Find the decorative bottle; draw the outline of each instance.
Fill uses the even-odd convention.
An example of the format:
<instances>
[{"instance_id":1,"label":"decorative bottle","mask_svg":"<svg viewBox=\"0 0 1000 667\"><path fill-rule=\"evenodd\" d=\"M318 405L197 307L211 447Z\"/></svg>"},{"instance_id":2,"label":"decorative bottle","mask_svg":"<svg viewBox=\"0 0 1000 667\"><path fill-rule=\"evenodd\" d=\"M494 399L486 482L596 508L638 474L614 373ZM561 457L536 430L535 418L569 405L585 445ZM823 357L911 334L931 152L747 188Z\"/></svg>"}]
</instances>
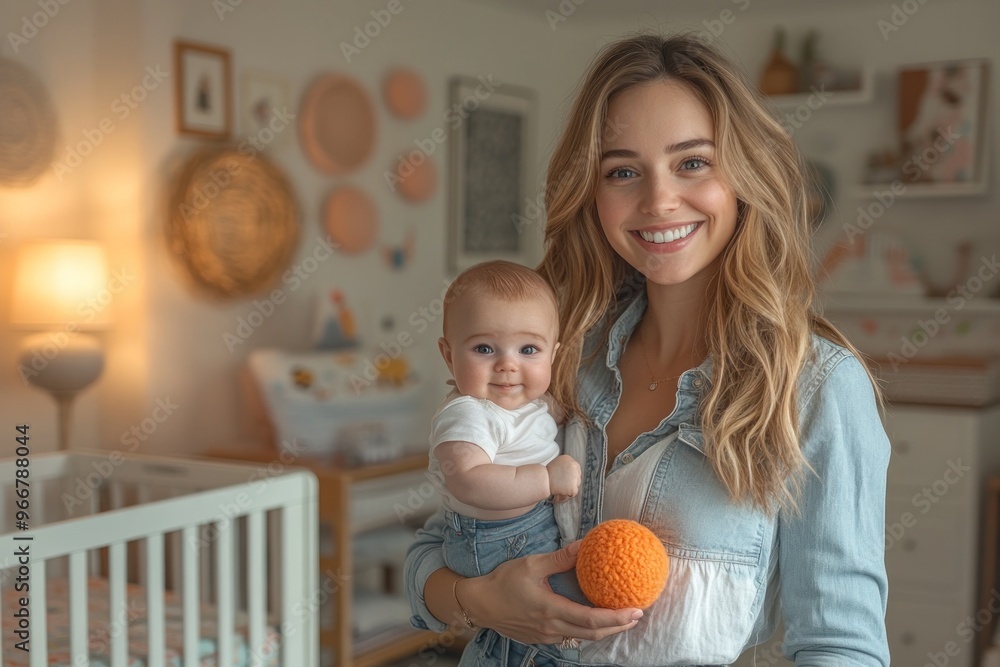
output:
<instances>
[{"instance_id":1,"label":"decorative bottle","mask_svg":"<svg viewBox=\"0 0 1000 667\"><path fill-rule=\"evenodd\" d=\"M798 92L798 71L796 67L784 54L785 42L785 35L784 28L776 28L773 50L771 58L761 75L760 88L766 95L775 95L792 94Z\"/></svg>"}]
</instances>

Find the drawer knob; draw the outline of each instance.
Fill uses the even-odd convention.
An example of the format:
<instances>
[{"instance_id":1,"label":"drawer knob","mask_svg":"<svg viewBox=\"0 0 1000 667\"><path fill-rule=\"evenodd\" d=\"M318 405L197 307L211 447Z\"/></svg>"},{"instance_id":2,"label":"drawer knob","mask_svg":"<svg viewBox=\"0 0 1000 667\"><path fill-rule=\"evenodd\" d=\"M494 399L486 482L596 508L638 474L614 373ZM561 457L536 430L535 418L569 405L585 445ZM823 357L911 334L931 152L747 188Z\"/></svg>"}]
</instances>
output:
<instances>
[{"instance_id":1,"label":"drawer knob","mask_svg":"<svg viewBox=\"0 0 1000 667\"><path fill-rule=\"evenodd\" d=\"M903 550L907 552L911 552L917 550L917 541L912 538L908 538L903 541Z\"/></svg>"},{"instance_id":2,"label":"drawer knob","mask_svg":"<svg viewBox=\"0 0 1000 667\"><path fill-rule=\"evenodd\" d=\"M906 454L910 452L911 446L908 441L900 441L896 444L895 449L896 453L901 454Z\"/></svg>"},{"instance_id":3,"label":"drawer knob","mask_svg":"<svg viewBox=\"0 0 1000 667\"><path fill-rule=\"evenodd\" d=\"M908 646L915 644L915 635L908 631L902 634L901 639L901 644Z\"/></svg>"}]
</instances>

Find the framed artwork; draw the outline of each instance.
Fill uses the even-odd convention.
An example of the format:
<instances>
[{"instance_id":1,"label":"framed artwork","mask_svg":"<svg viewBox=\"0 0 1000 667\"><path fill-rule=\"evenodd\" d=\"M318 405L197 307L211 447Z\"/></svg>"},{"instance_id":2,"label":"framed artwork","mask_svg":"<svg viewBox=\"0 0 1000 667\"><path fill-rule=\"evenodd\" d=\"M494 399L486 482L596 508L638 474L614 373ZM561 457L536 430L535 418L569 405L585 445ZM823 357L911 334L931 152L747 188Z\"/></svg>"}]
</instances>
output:
<instances>
[{"instance_id":1,"label":"framed artwork","mask_svg":"<svg viewBox=\"0 0 1000 667\"><path fill-rule=\"evenodd\" d=\"M902 177L907 182L939 184L974 184L986 182L987 89L989 63L985 60L964 60L904 66L898 72L899 134Z\"/></svg>"},{"instance_id":2,"label":"framed artwork","mask_svg":"<svg viewBox=\"0 0 1000 667\"><path fill-rule=\"evenodd\" d=\"M240 108L240 134L244 137L252 137L264 144L278 143L286 135L294 134L294 128L287 132L282 131L288 124L286 112L293 113L289 85L282 77L271 73L252 69L243 71L241 79Z\"/></svg>"},{"instance_id":3,"label":"framed artwork","mask_svg":"<svg viewBox=\"0 0 1000 667\"><path fill-rule=\"evenodd\" d=\"M175 89L175 98L177 131L182 134L221 139L228 139L231 131L232 103L232 84L230 54L226 49L180 41L174 43Z\"/></svg>"},{"instance_id":4,"label":"framed artwork","mask_svg":"<svg viewBox=\"0 0 1000 667\"><path fill-rule=\"evenodd\" d=\"M501 85L487 77L472 78L455 77L449 83L449 107L450 145L448 191L449 221L447 263L449 272L455 274L478 262L494 259L505 259L528 265L536 262L544 219L535 201L537 187L534 154L537 117L537 99L532 91L505 83Z\"/></svg>"}]
</instances>

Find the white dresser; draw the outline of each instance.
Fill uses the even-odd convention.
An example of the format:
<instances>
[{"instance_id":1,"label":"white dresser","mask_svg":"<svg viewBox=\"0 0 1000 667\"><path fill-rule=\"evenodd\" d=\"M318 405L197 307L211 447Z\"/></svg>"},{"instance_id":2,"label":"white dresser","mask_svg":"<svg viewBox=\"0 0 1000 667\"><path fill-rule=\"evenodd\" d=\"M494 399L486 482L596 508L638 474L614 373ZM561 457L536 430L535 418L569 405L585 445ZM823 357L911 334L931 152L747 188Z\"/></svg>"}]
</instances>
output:
<instances>
[{"instance_id":1,"label":"white dresser","mask_svg":"<svg viewBox=\"0 0 1000 667\"><path fill-rule=\"evenodd\" d=\"M972 667L978 635L975 615L979 609L978 570L982 512L988 476L1000 472L1000 409L905 406L892 406L885 425L893 447L888 481L886 511L886 562L891 590L886 621L893 664L906 665L940 664L952 667Z\"/></svg>"},{"instance_id":2,"label":"white dresser","mask_svg":"<svg viewBox=\"0 0 1000 667\"><path fill-rule=\"evenodd\" d=\"M889 408L885 424L893 449L889 467L886 506L886 564L889 580L889 600L886 621L892 664L911 667L933 664L950 667L972 667L978 634L966 619L973 619L980 607L977 566L981 550L981 520L986 482L990 475L1000 473L1000 407L985 409L896 405ZM757 648L755 663L750 650L735 663L735 667L791 666L780 655L781 630L775 637Z\"/></svg>"}]
</instances>

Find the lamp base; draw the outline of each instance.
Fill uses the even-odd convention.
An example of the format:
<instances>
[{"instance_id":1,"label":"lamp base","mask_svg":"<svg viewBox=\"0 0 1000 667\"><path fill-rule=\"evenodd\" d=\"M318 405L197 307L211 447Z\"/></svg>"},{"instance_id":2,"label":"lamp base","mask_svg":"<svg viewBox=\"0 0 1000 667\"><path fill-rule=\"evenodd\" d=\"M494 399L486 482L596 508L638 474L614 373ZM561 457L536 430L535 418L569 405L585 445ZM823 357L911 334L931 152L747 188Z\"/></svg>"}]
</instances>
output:
<instances>
[{"instance_id":1,"label":"lamp base","mask_svg":"<svg viewBox=\"0 0 1000 667\"><path fill-rule=\"evenodd\" d=\"M49 392L59 405L59 439L60 449L68 449L68 428L71 404L76 395L100 377L104 367L104 354L100 342L93 336L76 333L52 332L30 336L23 341L18 361L19 374L25 382Z\"/></svg>"},{"instance_id":2,"label":"lamp base","mask_svg":"<svg viewBox=\"0 0 1000 667\"><path fill-rule=\"evenodd\" d=\"M18 362L19 373L26 382L53 393L60 392L78 393L100 377L104 367L104 354L100 342L93 336L78 333L52 332L29 336L23 341Z\"/></svg>"}]
</instances>

